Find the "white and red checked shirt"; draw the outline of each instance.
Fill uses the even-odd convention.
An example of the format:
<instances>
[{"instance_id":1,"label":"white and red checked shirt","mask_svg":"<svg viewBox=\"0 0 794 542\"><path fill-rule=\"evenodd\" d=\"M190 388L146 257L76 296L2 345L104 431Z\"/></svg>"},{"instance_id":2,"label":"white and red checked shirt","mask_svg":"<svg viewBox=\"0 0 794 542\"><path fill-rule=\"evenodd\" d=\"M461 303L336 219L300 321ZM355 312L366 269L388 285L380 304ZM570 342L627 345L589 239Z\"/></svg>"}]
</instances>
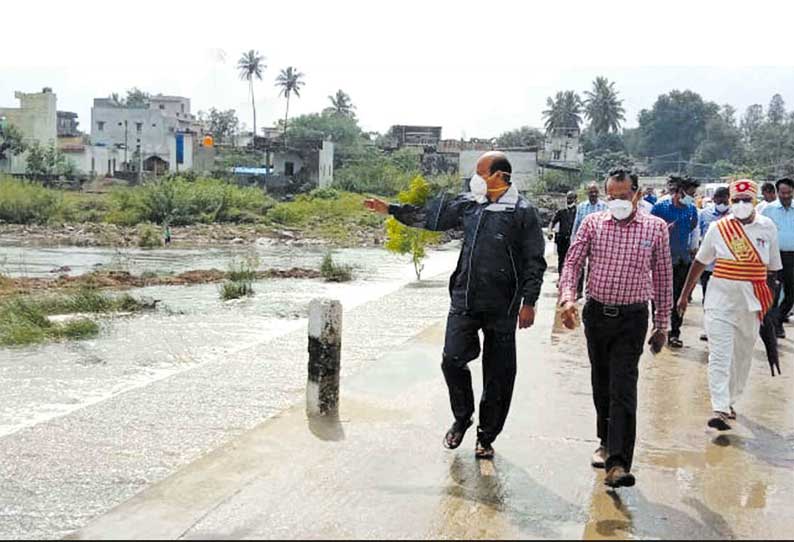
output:
<instances>
[{"instance_id":1,"label":"white and red checked shirt","mask_svg":"<svg viewBox=\"0 0 794 542\"><path fill-rule=\"evenodd\" d=\"M669 326L673 301L672 266L667 224L661 219L644 212L637 212L627 224L619 224L608 211L592 214L585 218L568 252L560 283L561 301L575 301L578 283L585 261L589 261L587 296L608 305L628 305L653 300L655 304L654 325L656 329L666 330Z\"/></svg>"}]
</instances>

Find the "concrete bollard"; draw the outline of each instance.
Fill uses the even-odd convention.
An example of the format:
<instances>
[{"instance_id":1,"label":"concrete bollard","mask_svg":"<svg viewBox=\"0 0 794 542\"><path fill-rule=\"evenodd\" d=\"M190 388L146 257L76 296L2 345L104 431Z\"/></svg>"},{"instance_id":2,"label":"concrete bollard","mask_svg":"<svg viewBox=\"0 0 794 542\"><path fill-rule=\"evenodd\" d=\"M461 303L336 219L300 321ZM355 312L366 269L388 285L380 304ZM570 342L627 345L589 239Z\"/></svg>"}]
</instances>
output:
<instances>
[{"instance_id":1,"label":"concrete bollard","mask_svg":"<svg viewBox=\"0 0 794 542\"><path fill-rule=\"evenodd\" d=\"M338 300L316 299L311 301L309 308L308 345L309 356L307 392L307 415L312 416L338 415L340 365L341 361L342 305Z\"/></svg>"}]
</instances>

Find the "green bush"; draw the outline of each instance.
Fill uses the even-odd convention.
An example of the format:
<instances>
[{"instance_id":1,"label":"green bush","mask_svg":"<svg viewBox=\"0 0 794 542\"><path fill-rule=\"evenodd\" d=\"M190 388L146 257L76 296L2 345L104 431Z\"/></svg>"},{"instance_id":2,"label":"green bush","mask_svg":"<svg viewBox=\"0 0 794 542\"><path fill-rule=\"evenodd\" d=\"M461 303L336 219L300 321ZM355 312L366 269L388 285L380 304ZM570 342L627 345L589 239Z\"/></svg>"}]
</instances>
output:
<instances>
[{"instance_id":1,"label":"green bush","mask_svg":"<svg viewBox=\"0 0 794 542\"><path fill-rule=\"evenodd\" d=\"M45 224L56 215L62 204L62 196L59 192L45 188L33 182L17 180L7 177L0 177L0 221L17 224Z\"/></svg>"},{"instance_id":2,"label":"green bush","mask_svg":"<svg viewBox=\"0 0 794 542\"><path fill-rule=\"evenodd\" d=\"M138 227L137 233L139 237L138 246L146 249L163 247L163 243L162 233L159 228L151 224L143 224Z\"/></svg>"},{"instance_id":3,"label":"green bush","mask_svg":"<svg viewBox=\"0 0 794 542\"><path fill-rule=\"evenodd\" d=\"M397 151L391 154L372 148L368 148L362 153L347 159L344 166L335 171L334 178L334 187L351 192L376 194L390 196L405 190L409 187L411 179L419 173L419 158L416 154L404 151Z\"/></svg>"},{"instance_id":4,"label":"green bush","mask_svg":"<svg viewBox=\"0 0 794 542\"><path fill-rule=\"evenodd\" d=\"M347 265L337 264L333 261L332 253L328 252L323 259L320 270L321 274L326 281L331 282L350 282L353 278L352 267Z\"/></svg>"},{"instance_id":5,"label":"green bush","mask_svg":"<svg viewBox=\"0 0 794 542\"><path fill-rule=\"evenodd\" d=\"M9 346L31 344L52 340L67 339L85 339L96 335L99 331L99 325L89 319L78 319L62 324L57 324L50 321L47 316L62 314L87 314L106 313L119 311L132 312L143 309L143 305L129 295L114 297L99 292L93 289L85 288L73 294L40 298L25 296L17 296L0 303L0 346Z\"/></svg>"},{"instance_id":6,"label":"green bush","mask_svg":"<svg viewBox=\"0 0 794 542\"><path fill-rule=\"evenodd\" d=\"M252 284L248 282L241 282L227 281L221 285L220 295L221 299L225 301L251 296L254 294Z\"/></svg>"}]
</instances>

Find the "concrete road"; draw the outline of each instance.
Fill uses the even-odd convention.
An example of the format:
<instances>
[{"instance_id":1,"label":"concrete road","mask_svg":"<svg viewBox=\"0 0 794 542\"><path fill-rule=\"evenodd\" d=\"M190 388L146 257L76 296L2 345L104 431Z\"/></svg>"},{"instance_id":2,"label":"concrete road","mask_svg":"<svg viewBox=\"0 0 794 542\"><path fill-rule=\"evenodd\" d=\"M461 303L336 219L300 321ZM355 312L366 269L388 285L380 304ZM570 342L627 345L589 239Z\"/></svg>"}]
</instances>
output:
<instances>
[{"instance_id":1,"label":"concrete road","mask_svg":"<svg viewBox=\"0 0 794 542\"><path fill-rule=\"evenodd\" d=\"M442 437L451 419L439 366L444 322L438 323L397 351L383 352L382 360L343 383L340 420L322 423L307 420L300 405L263 424L128 501L75 534L75 538L565 538L577 539L640 538L786 538L794 534L794 362L791 342L782 342L784 376L771 379L759 341L750 388L738 406L739 420L732 434L721 438L705 430L709 409L706 369L706 345L698 340L701 316L696 303L687 315L683 351L644 356L641 366L639 438L635 468L637 487L610 492L603 486L603 473L590 468L588 459L597 445L587 358L582 331L566 332L555 326L553 275L549 274L536 327L519 335L519 371L512 411L493 462L478 462L473 458L474 434L471 430L461 448L453 453L441 448ZM481 371L478 361L471 366L476 376Z\"/></svg>"}]
</instances>

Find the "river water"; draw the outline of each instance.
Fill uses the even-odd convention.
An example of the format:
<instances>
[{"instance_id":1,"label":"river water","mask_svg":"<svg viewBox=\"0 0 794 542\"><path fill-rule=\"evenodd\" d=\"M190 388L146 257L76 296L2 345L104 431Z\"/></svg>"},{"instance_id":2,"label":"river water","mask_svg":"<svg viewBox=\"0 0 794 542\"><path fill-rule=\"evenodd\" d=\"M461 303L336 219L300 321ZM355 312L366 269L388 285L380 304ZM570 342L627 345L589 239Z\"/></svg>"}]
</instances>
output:
<instances>
[{"instance_id":1,"label":"river water","mask_svg":"<svg viewBox=\"0 0 794 542\"><path fill-rule=\"evenodd\" d=\"M255 345L265 343L306 325L308 302L315 297L338 298L347 310L387 294L415 280L413 268L406 258L393 255L381 249L361 248L334 250L334 261L354 266L355 280L349 283L335 284L306 279L275 279L256 282L255 297L227 302L220 301L218 284L177 287L150 287L130 291L133 296L147 296L161 301L156 311L130 317L117 317L102 321L102 331L96 339L0 350L0 385L4 391L0 398L0 437L205 363L219 360ZM233 260L255 253L262 268L318 268L327 249L314 246L288 246L263 242L252 247L116 251L112 249L71 247L39 248L0 245L0 272L13 276L52 276L51 270L68 265L73 276L99 268L126 270L136 274L147 271L176 273L197 269L226 269ZM459 249L453 245L431 251L425 265L425 276L434 276L454 268Z\"/></svg>"}]
</instances>

